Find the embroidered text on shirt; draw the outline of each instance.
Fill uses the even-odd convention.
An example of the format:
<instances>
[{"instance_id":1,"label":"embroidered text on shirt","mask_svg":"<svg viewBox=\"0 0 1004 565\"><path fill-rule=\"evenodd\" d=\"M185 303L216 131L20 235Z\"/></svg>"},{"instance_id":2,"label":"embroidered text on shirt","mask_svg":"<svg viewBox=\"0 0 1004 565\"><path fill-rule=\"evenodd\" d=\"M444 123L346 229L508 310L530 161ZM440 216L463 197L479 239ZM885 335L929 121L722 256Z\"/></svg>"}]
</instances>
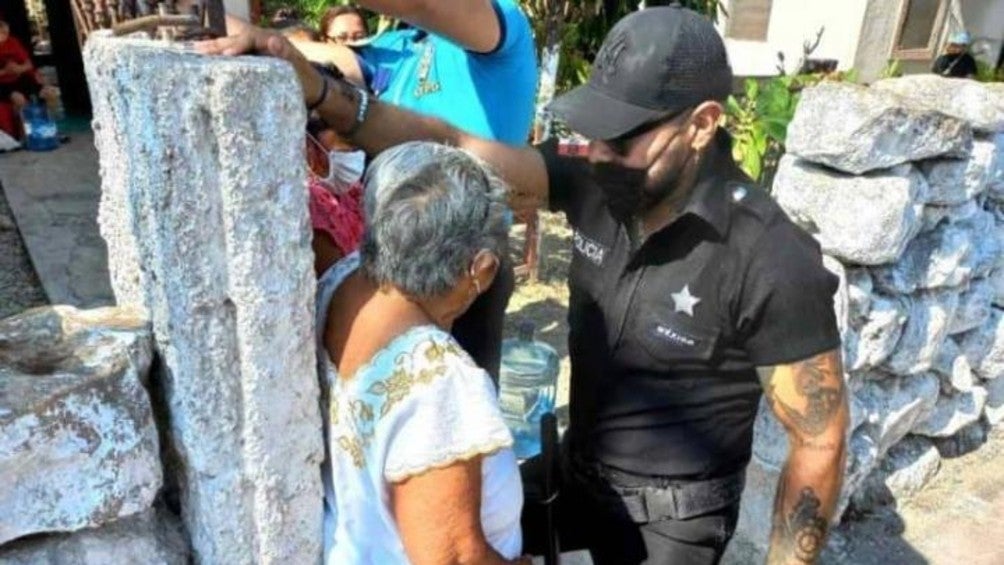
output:
<instances>
[{"instance_id":1,"label":"embroidered text on shirt","mask_svg":"<svg viewBox=\"0 0 1004 565\"><path fill-rule=\"evenodd\" d=\"M692 347L696 345L696 339L681 333L674 329L658 323L655 328L655 333L660 337L681 345Z\"/></svg>"},{"instance_id":2,"label":"embroidered text on shirt","mask_svg":"<svg viewBox=\"0 0 1004 565\"><path fill-rule=\"evenodd\" d=\"M606 251L605 247L585 236L577 230L573 232L573 238L574 246L577 251L591 262L597 266L602 266Z\"/></svg>"}]
</instances>

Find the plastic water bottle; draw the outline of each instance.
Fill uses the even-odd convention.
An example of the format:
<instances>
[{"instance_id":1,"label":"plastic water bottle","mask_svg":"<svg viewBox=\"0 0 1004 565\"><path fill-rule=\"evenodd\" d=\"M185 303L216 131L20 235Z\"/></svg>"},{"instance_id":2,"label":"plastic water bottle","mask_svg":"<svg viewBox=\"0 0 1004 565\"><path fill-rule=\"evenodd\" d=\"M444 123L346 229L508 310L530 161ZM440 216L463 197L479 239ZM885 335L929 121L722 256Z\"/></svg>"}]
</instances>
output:
<instances>
[{"instance_id":1,"label":"plastic water bottle","mask_svg":"<svg viewBox=\"0 0 1004 565\"><path fill-rule=\"evenodd\" d=\"M56 149L60 145L56 123L50 119L45 105L34 99L22 109L22 116L25 134L24 147L31 151L47 151Z\"/></svg>"},{"instance_id":2,"label":"plastic water bottle","mask_svg":"<svg viewBox=\"0 0 1004 565\"><path fill-rule=\"evenodd\" d=\"M554 411L559 360L556 351L545 343L534 340L534 324L527 322L519 327L518 338L503 341L500 377L500 401L503 417L514 438L514 450L517 457L523 459L537 455L541 451L540 422L542 415Z\"/></svg>"}]
</instances>

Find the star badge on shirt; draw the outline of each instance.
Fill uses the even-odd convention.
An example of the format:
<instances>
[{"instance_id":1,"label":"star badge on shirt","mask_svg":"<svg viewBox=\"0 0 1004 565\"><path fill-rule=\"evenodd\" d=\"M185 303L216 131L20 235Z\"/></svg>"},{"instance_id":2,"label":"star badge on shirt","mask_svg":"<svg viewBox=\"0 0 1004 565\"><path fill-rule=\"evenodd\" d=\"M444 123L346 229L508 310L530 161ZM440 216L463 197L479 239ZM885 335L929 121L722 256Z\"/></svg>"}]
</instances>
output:
<instances>
[{"instance_id":1,"label":"star badge on shirt","mask_svg":"<svg viewBox=\"0 0 1004 565\"><path fill-rule=\"evenodd\" d=\"M689 285L685 285L682 290L676 293L670 293L674 303L675 312L681 312L686 314L692 318L694 315L694 307L702 300L692 295L689 290Z\"/></svg>"}]
</instances>

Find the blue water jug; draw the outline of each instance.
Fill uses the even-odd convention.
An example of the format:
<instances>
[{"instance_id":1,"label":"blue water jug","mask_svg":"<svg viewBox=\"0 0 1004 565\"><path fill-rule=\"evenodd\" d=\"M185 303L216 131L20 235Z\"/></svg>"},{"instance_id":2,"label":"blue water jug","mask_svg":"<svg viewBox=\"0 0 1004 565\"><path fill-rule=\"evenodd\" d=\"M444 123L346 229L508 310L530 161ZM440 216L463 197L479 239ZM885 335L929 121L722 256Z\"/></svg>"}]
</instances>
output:
<instances>
[{"instance_id":1,"label":"blue water jug","mask_svg":"<svg viewBox=\"0 0 1004 565\"><path fill-rule=\"evenodd\" d=\"M559 361L556 351L550 346L534 339L534 324L527 322L519 326L518 338L503 341L500 377L500 401L503 417L514 438L514 450L517 457L523 459L537 455L541 451L540 422L542 416L554 410Z\"/></svg>"},{"instance_id":2,"label":"blue water jug","mask_svg":"<svg viewBox=\"0 0 1004 565\"><path fill-rule=\"evenodd\" d=\"M54 121L50 119L45 105L33 99L22 111L22 116L25 132L24 147L31 151L47 151L55 149L60 146L57 127Z\"/></svg>"}]
</instances>

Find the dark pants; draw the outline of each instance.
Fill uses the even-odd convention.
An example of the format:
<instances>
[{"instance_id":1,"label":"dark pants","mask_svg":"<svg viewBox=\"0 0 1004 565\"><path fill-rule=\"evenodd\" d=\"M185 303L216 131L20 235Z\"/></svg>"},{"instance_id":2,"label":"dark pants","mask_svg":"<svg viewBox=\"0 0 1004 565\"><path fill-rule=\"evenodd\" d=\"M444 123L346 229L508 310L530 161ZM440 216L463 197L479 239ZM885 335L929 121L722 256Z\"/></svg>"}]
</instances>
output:
<instances>
[{"instance_id":1,"label":"dark pants","mask_svg":"<svg viewBox=\"0 0 1004 565\"><path fill-rule=\"evenodd\" d=\"M609 478L585 479L571 469L567 458L562 470L560 493L557 499L556 518L560 552L588 549L596 565L666 564L689 565L713 565L718 563L735 529L739 512L739 501L734 502L722 508L687 519L664 517L644 523L637 523L631 519L624 507L617 504L618 494L610 486ZM546 528L542 507L528 494L523 516L524 553L542 554L546 543ZM524 464L523 471L525 488L531 491L540 471L532 461ZM651 486L651 477L639 478L627 486ZM622 473L617 481L624 482Z\"/></svg>"},{"instance_id":2,"label":"dark pants","mask_svg":"<svg viewBox=\"0 0 1004 565\"><path fill-rule=\"evenodd\" d=\"M503 257L497 275L491 287L482 293L465 313L454 322L452 334L459 343L471 356L477 365L483 368L488 372L496 386L498 386L505 311L515 286L515 278L511 262Z\"/></svg>"},{"instance_id":3,"label":"dark pants","mask_svg":"<svg viewBox=\"0 0 1004 565\"><path fill-rule=\"evenodd\" d=\"M38 94L41 90L41 86L34 77L33 72L29 72L21 75L12 82L0 83L0 101L8 101L14 92L18 92L27 98Z\"/></svg>"}]
</instances>

